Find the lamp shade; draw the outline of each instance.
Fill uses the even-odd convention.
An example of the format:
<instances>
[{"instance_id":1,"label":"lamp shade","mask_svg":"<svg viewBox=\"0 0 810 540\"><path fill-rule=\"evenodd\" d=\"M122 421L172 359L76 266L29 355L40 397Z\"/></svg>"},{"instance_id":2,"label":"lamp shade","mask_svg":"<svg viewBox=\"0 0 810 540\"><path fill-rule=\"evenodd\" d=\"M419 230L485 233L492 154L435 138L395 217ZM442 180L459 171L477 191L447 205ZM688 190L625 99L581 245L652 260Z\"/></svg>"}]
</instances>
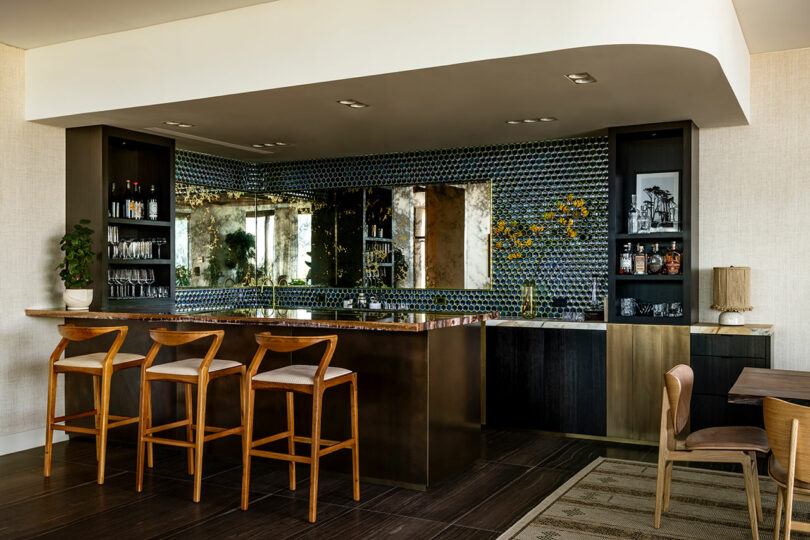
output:
<instances>
[{"instance_id":1,"label":"lamp shade","mask_svg":"<svg viewBox=\"0 0 810 540\"><path fill-rule=\"evenodd\" d=\"M750 298L750 267L735 267L714 267L713 272L713 300L712 309L725 312L739 312L752 310Z\"/></svg>"}]
</instances>

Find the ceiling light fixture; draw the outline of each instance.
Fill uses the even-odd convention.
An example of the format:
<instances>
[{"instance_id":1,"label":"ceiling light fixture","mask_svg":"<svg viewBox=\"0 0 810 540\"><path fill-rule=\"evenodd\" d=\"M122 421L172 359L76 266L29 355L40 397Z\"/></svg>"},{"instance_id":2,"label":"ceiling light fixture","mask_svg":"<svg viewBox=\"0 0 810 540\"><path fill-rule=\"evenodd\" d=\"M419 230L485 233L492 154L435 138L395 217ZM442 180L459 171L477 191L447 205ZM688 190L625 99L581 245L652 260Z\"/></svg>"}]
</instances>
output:
<instances>
[{"instance_id":1,"label":"ceiling light fixture","mask_svg":"<svg viewBox=\"0 0 810 540\"><path fill-rule=\"evenodd\" d=\"M287 146L287 143L285 142L275 142L275 145L278 146Z\"/></svg>"},{"instance_id":2,"label":"ceiling light fixture","mask_svg":"<svg viewBox=\"0 0 810 540\"><path fill-rule=\"evenodd\" d=\"M264 145L262 144L252 144L251 146L255 148L264 148Z\"/></svg>"},{"instance_id":3,"label":"ceiling light fixture","mask_svg":"<svg viewBox=\"0 0 810 540\"><path fill-rule=\"evenodd\" d=\"M337 101L340 104L347 106L351 108L365 108L369 106L369 105L358 101L353 99L342 99Z\"/></svg>"},{"instance_id":4,"label":"ceiling light fixture","mask_svg":"<svg viewBox=\"0 0 810 540\"><path fill-rule=\"evenodd\" d=\"M530 118L519 120L507 120L505 123L512 125L529 124L543 122L552 122L557 120L557 118L552 116L543 116L545 117Z\"/></svg>"},{"instance_id":5,"label":"ceiling light fixture","mask_svg":"<svg viewBox=\"0 0 810 540\"><path fill-rule=\"evenodd\" d=\"M586 84L593 83L597 82L593 76L586 72L576 73L566 74L565 77L575 84Z\"/></svg>"},{"instance_id":6,"label":"ceiling light fixture","mask_svg":"<svg viewBox=\"0 0 810 540\"><path fill-rule=\"evenodd\" d=\"M177 127L184 128L190 128L195 126L193 124L185 123L179 123L178 122Z\"/></svg>"},{"instance_id":7,"label":"ceiling light fixture","mask_svg":"<svg viewBox=\"0 0 810 540\"><path fill-rule=\"evenodd\" d=\"M165 125L174 126L178 126L179 124L179 122L171 121L165 121L163 122Z\"/></svg>"}]
</instances>

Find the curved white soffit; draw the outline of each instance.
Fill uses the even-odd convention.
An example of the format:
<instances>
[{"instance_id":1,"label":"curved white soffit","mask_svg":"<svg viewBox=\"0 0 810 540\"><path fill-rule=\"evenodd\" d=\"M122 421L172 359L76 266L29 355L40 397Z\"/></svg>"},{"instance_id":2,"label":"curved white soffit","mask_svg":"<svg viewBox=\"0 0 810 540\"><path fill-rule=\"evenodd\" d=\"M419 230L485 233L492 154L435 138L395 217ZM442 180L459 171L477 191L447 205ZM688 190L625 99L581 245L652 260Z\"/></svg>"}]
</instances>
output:
<instances>
[{"instance_id":1,"label":"curved white soffit","mask_svg":"<svg viewBox=\"0 0 810 540\"><path fill-rule=\"evenodd\" d=\"M618 44L643 44L691 48L716 57L746 117L749 113L749 55L731 0L384 0L282 0L276 2L28 50L26 54L26 118L33 121L78 114L211 97L574 48ZM598 66L569 66L572 72L593 70L598 79Z\"/></svg>"}]
</instances>

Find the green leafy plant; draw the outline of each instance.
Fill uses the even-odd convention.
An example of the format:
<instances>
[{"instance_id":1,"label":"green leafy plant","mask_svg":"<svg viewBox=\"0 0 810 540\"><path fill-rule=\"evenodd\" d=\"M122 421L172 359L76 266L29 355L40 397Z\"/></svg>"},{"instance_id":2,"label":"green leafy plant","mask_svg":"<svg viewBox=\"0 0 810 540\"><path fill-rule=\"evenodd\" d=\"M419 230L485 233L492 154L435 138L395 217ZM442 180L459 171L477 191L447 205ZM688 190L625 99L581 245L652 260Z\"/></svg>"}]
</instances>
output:
<instances>
[{"instance_id":1,"label":"green leafy plant","mask_svg":"<svg viewBox=\"0 0 810 540\"><path fill-rule=\"evenodd\" d=\"M190 282L191 274L190 270L184 265L177 265L175 272L175 279L177 287L186 287L190 286Z\"/></svg>"},{"instance_id":2,"label":"green leafy plant","mask_svg":"<svg viewBox=\"0 0 810 540\"><path fill-rule=\"evenodd\" d=\"M90 268L94 255L92 248L92 235L94 231L86 226L91 220L83 219L75 225L73 230L65 234L60 241L60 248L64 253L64 258L57 268L61 270L59 274L65 285L66 289L85 289L93 282Z\"/></svg>"},{"instance_id":3,"label":"green leafy plant","mask_svg":"<svg viewBox=\"0 0 810 540\"><path fill-rule=\"evenodd\" d=\"M292 279L289 283L290 285L297 286L306 285L306 281L301 279Z\"/></svg>"}]
</instances>

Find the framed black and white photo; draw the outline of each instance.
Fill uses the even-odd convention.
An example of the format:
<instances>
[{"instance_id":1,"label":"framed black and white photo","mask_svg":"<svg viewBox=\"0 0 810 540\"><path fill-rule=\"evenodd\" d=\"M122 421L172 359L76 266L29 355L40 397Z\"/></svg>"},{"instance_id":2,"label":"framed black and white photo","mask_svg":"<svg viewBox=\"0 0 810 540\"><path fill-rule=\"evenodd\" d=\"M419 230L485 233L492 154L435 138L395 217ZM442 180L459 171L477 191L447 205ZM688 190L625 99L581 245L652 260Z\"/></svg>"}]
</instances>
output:
<instances>
[{"instance_id":1,"label":"framed black and white photo","mask_svg":"<svg viewBox=\"0 0 810 540\"><path fill-rule=\"evenodd\" d=\"M680 171L666 171L662 172L640 173L636 175L636 196L641 218L649 227L648 232L676 232L680 230Z\"/></svg>"}]
</instances>

